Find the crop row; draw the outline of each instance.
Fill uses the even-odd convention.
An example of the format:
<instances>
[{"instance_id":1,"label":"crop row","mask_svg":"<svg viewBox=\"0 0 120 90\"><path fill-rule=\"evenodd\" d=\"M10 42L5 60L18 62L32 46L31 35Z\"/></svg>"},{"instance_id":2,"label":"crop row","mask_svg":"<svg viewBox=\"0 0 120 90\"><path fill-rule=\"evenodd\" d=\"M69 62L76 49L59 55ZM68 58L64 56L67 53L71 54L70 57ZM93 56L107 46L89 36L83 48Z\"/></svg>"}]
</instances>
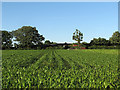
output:
<instances>
[{"instance_id":1,"label":"crop row","mask_svg":"<svg viewBox=\"0 0 120 90\"><path fill-rule=\"evenodd\" d=\"M81 50L27 50L9 51L5 50L7 51L3 51L3 56L2 63L3 61L2 68L2 87L5 88L54 88L110 88L119 88L120 84L120 82L118 78L118 58L117 54L107 52L117 52L115 51L106 50L102 52L98 50L97 51Z\"/></svg>"}]
</instances>

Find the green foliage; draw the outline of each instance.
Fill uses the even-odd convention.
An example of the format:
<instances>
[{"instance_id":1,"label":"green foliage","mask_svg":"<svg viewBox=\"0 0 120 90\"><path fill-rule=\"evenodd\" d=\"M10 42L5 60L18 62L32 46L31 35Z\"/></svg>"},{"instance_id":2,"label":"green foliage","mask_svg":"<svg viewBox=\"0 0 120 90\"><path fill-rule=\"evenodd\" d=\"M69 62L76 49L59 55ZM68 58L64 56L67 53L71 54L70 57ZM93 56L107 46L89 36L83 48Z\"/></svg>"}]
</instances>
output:
<instances>
[{"instance_id":1,"label":"green foliage","mask_svg":"<svg viewBox=\"0 0 120 90\"><path fill-rule=\"evenodd\" d=\"M17 29L19 30L12 31L12 33L15 38L14 42L15 41L18 41L19 43L19 47L21 48L25 47L23 48L28 48L28 49L34 45L40 45L42 40L46 39L41 35L38 33L38 30L36 30L36 27L26 26L22 26L24 27Z\"/></svg>"},{"instance_id":2,"label":"green foliage","mask_svg":"<svg viewBox=\"0 0 120 90\"><path fill-rule=\"evenodd\" d=\"M91 40L90 45L110 45L110 44L109 40L104 39L106 38L100 38L100 36L97 40L97 38L93 38L93 40Z\"/></svg>"},{"instance_id":3,"label":"green foliage","mask_svg":"<svg viewBox=\"0 0 120 90\"><path fill-rule=\"evenodd\" d=\"M90 45L90 44L86 42L82 42L81 46L82 46L88 49L88 48Z\"/></svg>"},{"instance_id":4,"label":"green foliage","mask_svg":"<svg viewBox=\"0 0 120 90\"><path fill-rule=\"evenodd\" d=\"M10 49L11 46L12 48L12 39L13 37L10 32L6 31L2 31L2 49Z\"/></svg>"},{"instance_id":5,"label":"green foliage","mask_svg":"<svg viewBox=\"0 0 120 90\"><path fill-rule=\"evenodd\" d=\"M118 51L116 50L3 50L2 65L2 88L52 88L106 88L108 87L116 89L119 87L120 83L118 77Z\"/></svg>"},{"instance_id":6,"label":"green foliage","mask_svg":"<svg viewBox=\"0 0 120 90\"><path fill-rule=\"evenodd\" d=\"M45 44L50 45L51 43L48 39L47 41L46 39Z\"/></svg>"},{"instance_id":7,"label":"green foliage","mask_svg":"<svg viewBox=\"0 0 120 90\"><path fill-rule=\"evenodd\" d=\"M55 49L55 47L49 46L51 47L47 47L46 49Z\"/></svg>"},{"instance_id":8,"label":"green foliage","mask_svg":"<svg viewBox=\"0 0 120 90\"><path fill-rule=\"evenodd\" d=\"M119 47L117 46L107 46L103 45L101 46L95 45L91 45L93 46L89 46L88 49L119 49Z\"/></svg>"},{"instance_id":9,"label":"green foliage","mask_svg":"<svg viewBox=\"0 0 120 90\"><path fill-rule=\"evenodd\" d=\"M112 37L109 38L111 39L109 39L111 43L112 44L116 45L120 45L120 32L118 31L117 31L113 33Z\"/></svg>"},{"instance_id":10,"label":"green foliage","mask_svg":"<svg viewBox=\"0 0 120 90\"><path fill-rule=\"evenodd\" d=\"M48 49L65 49L61 46L53 46L55 47L50 46L50 47L45 48Z\"/></svg>"},{"instance_id":11,"label":"green foliage","mask_svg":"<svg viewBox=\"0 0 120 90\"><path fill-rule=\"evenodd\" d=\"M81 40L82 42L83 37L83 34L77 29L76 30L73 34L73 40L77 41L78 43L79 45Z\"/></svg>"}]
</instances>

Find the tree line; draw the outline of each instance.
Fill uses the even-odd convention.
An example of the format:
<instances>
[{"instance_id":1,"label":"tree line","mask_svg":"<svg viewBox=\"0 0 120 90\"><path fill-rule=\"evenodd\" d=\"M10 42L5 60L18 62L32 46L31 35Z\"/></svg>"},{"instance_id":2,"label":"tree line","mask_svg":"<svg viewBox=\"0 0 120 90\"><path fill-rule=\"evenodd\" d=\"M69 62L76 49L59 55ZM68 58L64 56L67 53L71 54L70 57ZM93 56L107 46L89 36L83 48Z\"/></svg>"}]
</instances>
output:
<instances>
[{"instance_id":1,"label":"tree line","mask_svg":"<svg viewBox=\"0 0 120 90\"><path fill-rule=\"evenodd\" d=\"M7 31L2 31L2 49L9 49L13 47L14 46L16 48L24 48L28 49L33 48L33 50L36 45L38 48L41 48L42 44L42 41L46 38L42 37L44 36L39 34L37 29L35 28L37 27L26 26L22 26L24 27L20 28L17 30L9 32ZM15 42L14 44L12 43Z\"/></svg>"},{"instance_id":2,"label":"tree line","mask_svg":"<svg viewBox=\"0 0 120 90\"><path fill-rule=\"evenodd\" d=\"M3 37L1 38L0 39L0 40L2 44L1 46L3 50L6 49L45 49L45 45L48 44L46 45L52 44L56 44L55 42L51 42L48 40L46 40L44 44L42 41L46 39L45 38L43 35L39 34L37 29L35 28L37 27L26 26L24 26L16 30L14 30L10 32L4 30L0 31L2 32L2 36L0 32L0 35ZM91 43L83 42L81 44L82 45L86 47L86 48L102 46L116 46L120 45L120 33L117 31L115 31L111 37L110 36L109 40L107 40L104 38L98 37L100 38L92 38L94 39L89 42ZM73 40L80 41L82 41L81 39L83 38L83 34L76 29L76 32L74 33L73 33ZM81 35L80 39L77 38L80 36L76 35L79 34L80 35ZM80 44L80 43L78 41L78 44ZM78 33L76 34L75 33L76 33Z\"/></svg>"},{"instance_id":3,"label":"tree line","mask_svg":"<svg viewBox=\"0 0 120 90\"><path fill-rule=\"evenodd\" d=\"M104 38L98 37L100 38L92 38L94 39L89 42L91 43L83 42L80 44L80 40L81 42L83 38L83 33L81 33L77 28L76 30L73 34L73 40L76 40L78 42L74 44L78 44L78 47L80 45L90 49L103 49L101 48L108 49L118 49L120 44L120 35L119 31L115 31L111 37L110 36L109 40L107 40Z\"/></svg>"}]
</instances>

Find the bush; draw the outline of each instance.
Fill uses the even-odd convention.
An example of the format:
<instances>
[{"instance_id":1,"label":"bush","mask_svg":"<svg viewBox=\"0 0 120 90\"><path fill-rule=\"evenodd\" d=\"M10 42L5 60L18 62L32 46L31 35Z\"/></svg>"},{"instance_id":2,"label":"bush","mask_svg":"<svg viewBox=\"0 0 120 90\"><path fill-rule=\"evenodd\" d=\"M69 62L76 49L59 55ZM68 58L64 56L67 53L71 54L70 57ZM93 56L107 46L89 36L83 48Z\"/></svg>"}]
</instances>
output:
<instances>
[{"instance_id":1,"label":"bush","mask_svg":"<svg viewBox=\"0 0 120 90\"><path fill-rule=\"evenodd\" d=\"M46 47L46 49L65 49L61 46L53 46L55 47L49 46L51 47Z\"/></svg>"},{"instance_id":2,"label":"bush","mask_svg":"<svg viewBox=\"0 0 120 90\"><path fill-rule=\"evenodd\" d=\"M46 47L46 49L54 49L54 47L53 47L49 46L51 47Z\"/></svg>"},{"instance_id":3,"label":"bush","mask_svg":"<svg viewBox=\"0 0 120 90\"><path fill-rule=\"evenodd\" d=\"M77 46L70 46L70 49L86 49L86 47L80 46L81 47Z\"/></svg>"},{"instance_id":4,"label":"bush","mask_svg":"<svg viewBox=\"0 0 120 90\"><path fill-rule=\"evenodd\" d=\"M102 46L92 45L94 46L89 46L88 49L118 49L120 47L116 46Z\"/></svg>"}]
</instances>

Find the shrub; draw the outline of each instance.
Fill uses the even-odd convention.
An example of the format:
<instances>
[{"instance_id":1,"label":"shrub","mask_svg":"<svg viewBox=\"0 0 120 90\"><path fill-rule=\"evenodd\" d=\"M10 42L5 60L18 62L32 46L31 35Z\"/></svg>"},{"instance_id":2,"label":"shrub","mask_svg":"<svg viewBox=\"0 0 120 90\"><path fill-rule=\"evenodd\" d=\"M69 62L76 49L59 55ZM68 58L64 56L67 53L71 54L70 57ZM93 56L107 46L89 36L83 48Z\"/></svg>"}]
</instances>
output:
<instances>
[{"instance_id":1,"label":"shrub","mask_svg":"<svg viewBox=\"0 0 120 90\"><path fill-rule=\"evenodd\" d=\"M89 46L88 49L118 49L120 47L116 46L104 46L92 45L94 46Z\"/></svg>"}]
</instances>

